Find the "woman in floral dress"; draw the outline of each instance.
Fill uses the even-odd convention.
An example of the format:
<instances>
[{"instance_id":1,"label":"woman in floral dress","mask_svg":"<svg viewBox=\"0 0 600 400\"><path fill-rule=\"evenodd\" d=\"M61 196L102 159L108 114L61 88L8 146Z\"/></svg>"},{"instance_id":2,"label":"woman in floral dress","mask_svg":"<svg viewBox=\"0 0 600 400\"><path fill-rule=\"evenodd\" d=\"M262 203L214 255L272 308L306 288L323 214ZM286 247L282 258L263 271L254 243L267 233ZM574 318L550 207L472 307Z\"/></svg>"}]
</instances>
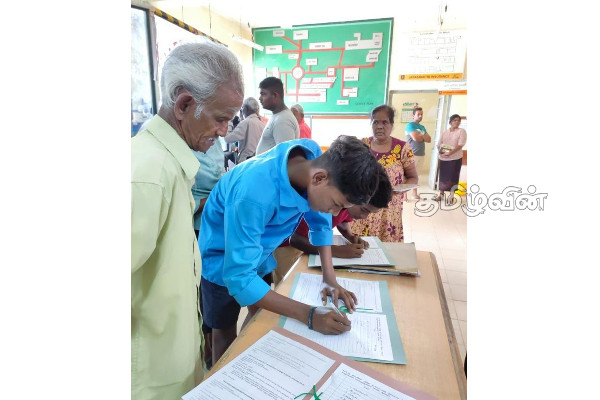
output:
<instances>
[{"instance_id":1,"label":"woman in floral dress","mask_svg":"<svg viewBox=\"0 0 600 400\"><path fill-rule=\"evenodd\" d=\"M418 184L418 174L416 170L412 148L405 142L391 136L394 120L395 111L391 106L381 105L371 111L371 123L373 136L362 139L371 148L371 152L378 162L383 165L393 186L401 184ZM402 194L395 192L393 197L387 208L383 208L379 212L369 215L366 219L353 221L351 229L353 233L365 236L377 236L383 242L404 242L402 219Z\"/></svg>"}]
</instances>

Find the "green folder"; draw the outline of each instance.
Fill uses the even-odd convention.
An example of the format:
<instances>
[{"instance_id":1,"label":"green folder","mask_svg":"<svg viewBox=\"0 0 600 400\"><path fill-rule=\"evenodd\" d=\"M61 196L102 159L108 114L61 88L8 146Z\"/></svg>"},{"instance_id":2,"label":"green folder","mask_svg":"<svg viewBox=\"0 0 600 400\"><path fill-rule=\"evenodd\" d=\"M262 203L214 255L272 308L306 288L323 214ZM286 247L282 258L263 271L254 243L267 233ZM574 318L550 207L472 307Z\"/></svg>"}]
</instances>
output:
<instances>
[{"instance_id":1,"label":"green folder","mask_svg":"<svg viewBox=\"0 0 600 400\"><path fill-rule=\"evenodd\" d=\"M383 363L402 364L406 364L406 357L396 319L389 292L386 281L378 281L381 297L382 313L377 313L369 312L372 314L382 314L386 315L388 325L389 333L393 356L393 360L384 360L347 356L348 358L359 361L365 361ZM292 299L300 278L300 274L296 274L290 293L290 297ZM287 318L282 315L278 324L283 327ZM365 311L356 310L355 313Z\"/></svg>"}]
</instances>

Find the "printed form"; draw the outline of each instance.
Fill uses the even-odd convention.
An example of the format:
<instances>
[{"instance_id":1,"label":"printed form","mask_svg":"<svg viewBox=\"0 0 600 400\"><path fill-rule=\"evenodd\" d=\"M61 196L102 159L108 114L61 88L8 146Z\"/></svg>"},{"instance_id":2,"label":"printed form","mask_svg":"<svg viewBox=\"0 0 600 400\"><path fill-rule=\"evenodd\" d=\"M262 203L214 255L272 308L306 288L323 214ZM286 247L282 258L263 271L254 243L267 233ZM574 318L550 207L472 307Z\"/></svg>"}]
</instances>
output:
<instances>
[{"instance_id":1,"label":"printed form","mask_svg":"<svg viewBox=\"0 0 600 400\"><path fill-rule=\"evenodd\" d=\"M369 244L369 248L371 249L376 248L380 248L380 247L377 240L375 239L378 237L372 236L363 236L362 239ZM350 243L346 238L340 235L334 235L333 238L333 245L345 245Z\"/></svg>"},{"instance_id":2,"label":"printed form","mask_svg":"<svg viewBox=\"0 0 600 400\"><path fill-rule=\"evenodd\" d=\"M342 363L333 373L318 391L323 393L322 397L328 400L361 400L365 399L392 400L416 400L409 396L374 379L369 376Z\"/></svg>"},{"instance_id":3,"label":"printed form","mask_svg":"<svg viewBox=\"0 0 600 400\"><path fill-rule=\"evenodd\" d=\"M379 248L370 248L365 250L361 257L351 258L344 258L332 257L332 262L334 266L359 265L367 266L372 265L393 265L390 261L383 250ZM321 262L320 257L314 257L314 264L311 264L311 266L321 266Z\"/></svg>"},{"instance_id":4,"label":"printed form","mask_svg":"<svg viewBox=\"0 0 600 400\"><path fill-rule=\"evenodd\" d=\"M277 400L289 400L313 386L327 371L334 364L333 360L304 345L273 331L269 332L220 370L182 397L183 400L229 400L248 399L262 400L266 399Z\"/></svg>"},{"instance_id":5,"label":"printed form","mask_svg":"<svg viewBox=\"0 0 600 400\"><path fill-rule=\"evenodd\" d=\"M358 301L358 305L362 310L360 311L382 313L382 304L379 282L337 277L337 282L346 289L353 292L357 297ZM301 273L293 294L291 298L303 303L315 306L322 306L321 295L320 291L322 280L322 275ZM341 299L337 306L345 305Z\"/></svg>"},{"instance_id":6,"label":"printed form","mask_svg":"<svg viewBox=\"0 0 600 400\"><path fill-rule=\"evenodd\" d=\"M325 335L313 330L309 330L306 324L300 322L294 319L287 318L283 326L285 329L304 337L340 354L345 356L388 361L393 361L393 354L386 315L382 314L373 314L356 312L352 314L347 314L348 319L352 322L352 327L350 331L337 335Z\"/></svg>"}]
</instances>

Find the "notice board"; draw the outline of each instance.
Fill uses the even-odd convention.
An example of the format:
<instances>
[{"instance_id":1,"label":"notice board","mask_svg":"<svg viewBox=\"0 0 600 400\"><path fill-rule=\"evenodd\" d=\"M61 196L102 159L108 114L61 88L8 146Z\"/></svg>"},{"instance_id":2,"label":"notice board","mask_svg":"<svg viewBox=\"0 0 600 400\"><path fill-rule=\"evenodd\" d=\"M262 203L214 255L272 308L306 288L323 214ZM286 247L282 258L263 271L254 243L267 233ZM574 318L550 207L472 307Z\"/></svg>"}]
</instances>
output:
<instances>
[{"instance_id":1,"label":"notice board","mask_svg":"<svg viewBox=\"0 0 600 400\"><path fill-rule=\"evenodd\" d=\"M387 103L387 96L393 23L393 19L369 20L295 26L291 29L273 28L253 28L254 41L265 48L261 51L254 49L253 56L255 87L266 77L274 76L283 80L286 106L298 103L302 105L306 114L317 115L367 115L375 106Z\"/></svg>"}]
</instances>

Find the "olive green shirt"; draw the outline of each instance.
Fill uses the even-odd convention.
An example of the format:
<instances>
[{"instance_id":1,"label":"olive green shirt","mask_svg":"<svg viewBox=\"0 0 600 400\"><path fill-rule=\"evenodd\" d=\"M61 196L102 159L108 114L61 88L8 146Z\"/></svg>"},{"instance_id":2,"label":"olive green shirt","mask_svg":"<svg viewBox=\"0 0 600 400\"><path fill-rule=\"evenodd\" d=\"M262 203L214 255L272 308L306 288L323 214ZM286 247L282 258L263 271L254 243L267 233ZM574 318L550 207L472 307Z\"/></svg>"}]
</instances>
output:
<instances>
[{"instance_id":1,"label":"olive green shirt","mask_svg":"<svg viewBox=\"0 0 600 400\"><path fill-rule=\"evenodd\" d=\"M155 116L147 125L145 130L137 134L131 141L132 184L131 201L131 261L132 265L131 288L131 363L132 400L176 400L199 384L203 376L203 338L200 327L202 320L198 308L198 291L201 269L198 245L193 228L193 213L195 206L191 191L195 176L199 168L199 163L192 151L171 126L159 116Z\"/></svg>"}]
</instances>

